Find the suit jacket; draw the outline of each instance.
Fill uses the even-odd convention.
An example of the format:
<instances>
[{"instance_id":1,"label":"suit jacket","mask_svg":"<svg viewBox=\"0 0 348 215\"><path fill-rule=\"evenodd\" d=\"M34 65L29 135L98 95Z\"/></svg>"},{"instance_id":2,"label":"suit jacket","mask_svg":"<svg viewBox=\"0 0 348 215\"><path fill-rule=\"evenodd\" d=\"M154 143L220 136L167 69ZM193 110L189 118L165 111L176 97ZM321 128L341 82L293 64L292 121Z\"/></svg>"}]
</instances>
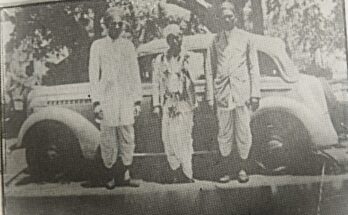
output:
<instances>
[{"instance_id":1,"label":"suit jacket","mask_svg":"<svg viewBox=\"0 0 348 215\"><path fill-rule=\"evenodd\" d=\"M101 39L94 41L91 47L89 65L89 75L91 86L91 94L93 102L98 101L100 102L104 117L103 121L105 125L114 126L129 125L134 123L134 103L142 100L142 96L141 83L136 51L134 45L128 40L120 38L113 42L109 36Z\"/></svg>"},{"instance_id":2,"label":"suit jacket","mask_svg":"<svg viewBox=\"0 0 348 215\"><path fill-rule=\"evenodd\" d=\"M250 97L260 97L260 76L257 52L251 38L251 34L235 27L228 38L225 32L220 32L216 37L213 43L212 48L213 85L214 97L218 108L227 109L233 109L238 106L243 106L249 101ZM212 94L210 91L207 95Z\"/></svg>"}]
</instances>

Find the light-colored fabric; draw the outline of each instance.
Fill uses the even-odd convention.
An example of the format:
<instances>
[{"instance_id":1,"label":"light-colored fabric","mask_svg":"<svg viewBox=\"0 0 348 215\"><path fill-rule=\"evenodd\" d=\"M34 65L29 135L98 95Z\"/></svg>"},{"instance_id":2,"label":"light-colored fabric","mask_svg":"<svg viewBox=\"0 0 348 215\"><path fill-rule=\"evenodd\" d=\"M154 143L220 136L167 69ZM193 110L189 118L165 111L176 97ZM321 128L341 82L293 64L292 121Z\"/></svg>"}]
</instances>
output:
<instances>
[{"instance_id":1,"label":"light-colored fabric","mask_svg":"<svg viewBox=\"0 0 348 215\"><path fill-rule=\"evenodd\" d=\"M169 60L167 59L166 55L162 54L158 55L155 60L153 64L154 72L154 77L153 106L164 106L165 97L166 93L177 93L184 94L185 100L188 102L189 106L180 106L187 109L180 110L183 112L191 111L196 104L195 98L194 87L191 77L190 70L190 60L191 52L182 51L178 58L175 59L173 58ZM182 71L188 72L186 73Z\"/></svg>"},{"instance_id":2,"label":"light-colored fabric","mask_svg":"<svg viewBox=\"0 0 348 215\"><path fill-rule=\"evenodd\" d=\"M260 97L260 77L257 51L253 42L251 34L243 30L236 28L229 32L230 33L222 32L217 35L213 45L212 53L214 62L216 59L216 69L214 79L214 91L217 107L231 110L238 106L243 106L249 101L250 97Z\"/></svg>"},{"instance_id":3,"label":"light-colored fabric","mask_svg":"<svg viewBox=\"0 0 348 215\"><path fill-rule=\"evenodd\" d=\"M192 155L193 151L192 140L193 116L193 112L186 112L172 118L168 116L167 107L165 104L164 108L164 112L162 122L162 137L164 145L166 156L167 154L167 159L170 165L171 169L176 170L182 165L183 171L188 178L193 178L192 165Z\"/></svg>"},{"instance_id":4,"label":"light-colored fabric","mask_svg":"<svg viewBox=\"0 0 348 215\"><path fill-rule=\"evenodd\" d=\"M175 35L181 34L180 33L182 32L179 25L175 24L171 24L167 26L166 26L163 31L163 35L165 39L168 35L172 34Z\"/></svg>"},{"instance_id":5,"label":"light-colored fabric","mask_svg":"<svg viewBox=\"0 0 348 215\"><path fill-rule=\"evenodd\" d=\"M155 88L153 100L154 106L161 105L163 110L162 127L162 138L168 162L169 162L171 169L175 170L182 166L184 174L189 178L193 178L192 167L192 155L193 151L192 140L193 116L193 109L195 104L194 87L188 70L189 54L182 52L178 58L172 58L168 60L166 55L159 55L154 62L154 82Z\"/></svg>"},{"instance_id":6,"label":"light-colored fabric","mask_svg":"<svg viewBox=\"0 0 348 215\"><path fill-rule=\"evenodd\" d=\"M111 168L116 162L118 157L121 157L123 164L127 166L132 164L134 151L135 147L134 140L134 130L133 125L128 125L112 127L105 125L102 120L101 125L101 153L103 162L106 168Z\"/></svg>"},{"instance_id":7,"label":"light-colored fabric","mask_svg":"<svg viewBox=\"0 0 348 215\"><path fill-rule=\"evenodd\" d=\"M105 17L109 17L113 16L114 17L118 17L120 18L124 16L124 10L118 7L111 7L110 9L109 7L105 13Z\"/></svg>"},{"instance_id":8,"label":"light-colored fabric","mask_svg":"<svg viewBox=\"0 0 348 215\"><path fill-rule=\"evenodd\" d=\"M217 116L218 116L219 126L218 138L220 153L221 151L222 156L229 156L235 143L240 156L243 159L248 159L249 153L252 143L252 137L250 127L250 111L247 106L241 106L234 109L235 110L230 110L218 109Z\"/></svg>"},{"instance_id":9,"label":"light-colored fabric","mask_svg":"<svg viewBox=\"0 0 348 215\"><path fill-rule=\"evenodd\" d=\"M91 48L89 66L89 75L91 86L91 97L93 102L98 101L100 102L104 117L104 123L109 126L116 126L134 124L134 102L143 100L142 99L141 83L136 51L133 44L128 40L120 38L114 41L110 37L106 37L93 42Z\"/></svg>"}]
</instances>

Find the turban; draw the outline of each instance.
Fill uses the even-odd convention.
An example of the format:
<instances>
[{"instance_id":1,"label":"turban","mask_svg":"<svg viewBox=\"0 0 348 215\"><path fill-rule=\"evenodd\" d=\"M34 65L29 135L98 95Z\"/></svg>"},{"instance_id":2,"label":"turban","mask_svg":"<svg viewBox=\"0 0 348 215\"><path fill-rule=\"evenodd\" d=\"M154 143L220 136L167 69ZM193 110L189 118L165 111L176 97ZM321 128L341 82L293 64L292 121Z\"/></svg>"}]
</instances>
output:
<instances>
[{"instance_id":1,"label":"turban","mask_svg":"<svg viewBox=\"0 0 348 215\"><path fill-rule=\"evenodd\" d=\"M110 20L111 17L117 17L122 18L123 16L123 10L120 8L116 7L112 7L108 9L107 10L105 13L105 14L104 20Z\"/></svg>"},{"instance_id":2,"label":"turban","mask_svg":"<svg viewBox=\"0 0 348 215\"><path fill-rule=\"evenodd\" d=\"M177 35L181 33L181 29L180 29L179 25L175 24L172 24L168 25L168 26L164 28L163 33L164 37L166 37L171 34Z\"/></svg>"}]
</instances>

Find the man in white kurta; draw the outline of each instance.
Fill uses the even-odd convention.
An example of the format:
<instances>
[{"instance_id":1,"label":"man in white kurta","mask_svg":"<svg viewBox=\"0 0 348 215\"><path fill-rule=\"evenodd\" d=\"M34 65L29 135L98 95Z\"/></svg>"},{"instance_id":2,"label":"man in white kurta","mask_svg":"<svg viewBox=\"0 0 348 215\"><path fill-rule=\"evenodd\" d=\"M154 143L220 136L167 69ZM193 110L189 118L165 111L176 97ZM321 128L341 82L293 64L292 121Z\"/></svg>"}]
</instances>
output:
<instances>
[{"instance_id":1,"label":"man in white kurta","mask_svg":"<svg viewBox=\"0 0 348 215\"><path fill-rule=\"evenodd\" d=\"M140 103L142 99L141 83L136 51L134 45L128 40L119 37L122 30L122 23L121 16L122 12L117 9L111 8L106 13L105 23L108 29L108 36L93 42L90 52L89 72L91 87L91 95L97 117L100 119L101 141L101 154L103 162L106 168L111 169L116 175L109 184L111 188L118 184L123 184L129 180L129 177L123 178L128 172L128 168L132 163L134 150L135 146L134 141L134 130L133 126L135 113L140 111ZM118 168L114 167L119 156L121 159Z\"/></svg>"},{"instance_id":2,"label":"man in white kurta","mask_svg":"<svg viewBox=\"0 0 348 215\"><path fill-rule=\"evenodd\" d=\"M215 56L216 64L214 79L214 92L217 109L217 115L219 123L219 129L218 136L219 148L224 161L225 168L230 165L227 161L234 145L236 145L240 159L239 173L237 177L240 182L248 182L248 176L246 172L246 161L248 157L252 142L250 126L250 108L255 111L258 107L260 96L260 77L257 57L257 53L252 42L250 33L242 30L235 27L236 18L235 13L235 7L233 2L226 1L221 5L222 13L222 25L223 29L216 37L213 46L213 56ZM219 181L227 183L230 179L229 172L225 170L224 175Z\"/></svg>"}]
</instances>

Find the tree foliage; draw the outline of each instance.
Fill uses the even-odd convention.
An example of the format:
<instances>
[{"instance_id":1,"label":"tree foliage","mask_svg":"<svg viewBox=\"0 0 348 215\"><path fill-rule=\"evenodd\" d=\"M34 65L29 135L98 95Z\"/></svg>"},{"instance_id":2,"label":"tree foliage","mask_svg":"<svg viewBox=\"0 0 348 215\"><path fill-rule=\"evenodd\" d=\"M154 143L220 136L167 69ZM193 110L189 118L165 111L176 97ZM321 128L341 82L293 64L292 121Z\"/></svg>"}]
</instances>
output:
<instances>
[{"instance_id":1,"label":"tree foliage","mask_svg":"<svg viewBox=\"0 0 348 215\"><path fill-rule=\"evenodd\" d=\"M59 54L64 47L68 48L72 52L90 44L91 41L103 36L103 30L101 22L103 15L108 7L120 7L124 9L126 15L125 19L129 24L125 30L130 36L136 45L146 42L161 36L161 29L169 23L182 23L183 17L168 17L162 3L164 1L156 0L140 0L136 1L126 0L100 0L96 1L80 1L65 3L55 3L21 7L15 9L14 16L9 18L15 27L11 40L7 45L7 51L10 52L24 44L28 44L23 50L32 54L34 58L39 59L47 58L49 54L55 53ZM187 34L195 33L199 24L198 18L192 14L189 20L186 20Z\"/></svg>"},{"instance_id":2,"label":"tree foliage","mask_svg":"<svg viewBox=\"0 0 348 215\"><path fill-rule=\"evenodd\" d=\"M343 12L343 1L339 0L330 1L310 0L266 0L265 3L266 8L265 15L266 19L265 24L265 28L266 34L284 39L287 43L288 47L297 63L303 69L310 67L320 67L316 61L316 56L324 51L333 54L336 50L345 51L344 15ZM333 6L331 11L324 11L323 9L329 10L329 8L325 8L326 4ZM342 72L345 72L346 68L342 68ZM320 68L323 69L330 69L328 68Z\"/></svg>"},{"instance_id":3,"label":"tree foliage","mask_svg":"<svg viewBox=\"0 0 348 215\"><path fill-rule=\"evenodd\" d=\"M125 10L127 25L124 30L124 35L132 40L136 46L160 37L163 28L170 23L180 24L184 29L184 34L190 34L219 31L219 6L223 0L99 0L95 1L72 1L68 3L64 2L27 6L7 10L16 11L7 17L15 26L10 42L6 45L6 52L11 53L18 49L39 60L46 60L49 56L62 54L64 50L68 50L70 57L59 65L47 64L51 68L48 74L53 85L55 79L60 79L56 75L61 72L60 76L72 76L76 78L66 78L71 82L85 81L87 77L88 55L91 42L103 36L102 16L108 7L121 7ZM324 16L319 5L320 0L234 0L237 4L237 11L239 18L239 27L261 34L265 33L269 35L283 38L287 43L290 51L309 65L314 57L317 50L326 46L328 50L343 49L344 40L343 13L342 9L343 0L333 0L335 5L333 12L329 17ZM167 12L174 11L174 15Z\"/></svg>"}]
</instances>

